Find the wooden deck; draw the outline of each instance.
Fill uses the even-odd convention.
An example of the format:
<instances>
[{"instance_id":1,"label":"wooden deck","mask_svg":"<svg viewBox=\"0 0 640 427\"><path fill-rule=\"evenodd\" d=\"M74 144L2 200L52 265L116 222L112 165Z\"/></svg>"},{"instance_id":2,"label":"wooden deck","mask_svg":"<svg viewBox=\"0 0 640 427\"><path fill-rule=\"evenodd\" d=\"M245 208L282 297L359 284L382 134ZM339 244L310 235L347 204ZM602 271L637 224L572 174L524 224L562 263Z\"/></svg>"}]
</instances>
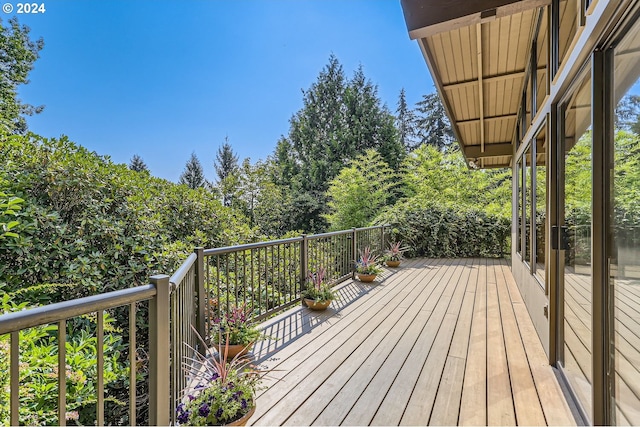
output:
<instances>
[{"instance_id":1,"label":"wooden deck","mask_svg":"<svg viewBox=\"0 0 640 427\"><path fill-rule=\"evenodd\" d=\"M297 307L264 324L265 333L273 338L256 345L255 357L264 366L274 370L257 400L257 409L249 424L257 425L575 425L574 419L532 324L508 266L504 260L472 259L418 259L405 261L400 268L388 271L372 285L349 280L340 289L340 300L334 302L329 310L319 313Z\"/></svg>"}]
</instances>

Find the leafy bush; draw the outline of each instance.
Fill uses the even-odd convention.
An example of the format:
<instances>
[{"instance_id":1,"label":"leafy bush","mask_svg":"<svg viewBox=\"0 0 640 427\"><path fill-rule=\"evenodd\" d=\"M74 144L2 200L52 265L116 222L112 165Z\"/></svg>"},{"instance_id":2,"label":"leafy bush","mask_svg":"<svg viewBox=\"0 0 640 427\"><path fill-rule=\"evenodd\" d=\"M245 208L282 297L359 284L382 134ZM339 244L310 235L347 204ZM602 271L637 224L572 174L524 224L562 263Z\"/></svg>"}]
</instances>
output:
<instances>
[{"instance_id":1,"label":"leafy bush","mask_svg":"<svg viewBox=\"0 0 640 427\"><path fill-rule=\"evenodd\" d=\"M253 234L242 215L221 205L214 195L203 189L192 190L165 180L132 171L125 165L114 164L107 156L100 156L70 142L67 138L49 139L32 134L10 136L0 132L0 156L5 164L0 171L0 203L4 206L0 219L13 234L0 240L0 296L6 295L31 305L45 304L134 286L147 283L149 275L173 272L195 246L223 246L251 241ZM127 386L120 381L107 386L107 393L117 400L126 400ZM107 412L107 422L116 423L126 421L126 408L117 406ZM114 325L127 325L127 309L114 311ZM148 346L145 328L137 332L142 355ZM146 325L147 307L142 305L136 321L140 325ZM126 363L129 349L124 348L118 355L122 364ZM137 390L142 402L146 392L145 388ZM124 330L121 338L128 341L128 331ZM137 423L147 423L142 414ZM42 409L44 414L56 405ZM70 339L76 338L70 330Z\"/></svg>"},{"instance_id":2,"label":"leafy bush","mask_svg":"<svg viewBox=\"0 0 640 427\"><path fill-rule=\"evenodd\" d=\"M412 256L443 257L500 257L509 251L507 244L511 229L511 223L509 219L499 215L491 215L477 208L443 206L432 202L425 202L417 198L413 198L389 208L375 219L375 224L392 224L392 239L404 241L409 248L408 254Z\"/></svg>"},{"instance_id":3,"label":"leafy bush","mask_svg":"<svg viewBox=\"0 0 640 427\"><path fill-rule=\"evenodd\" d=\"M21 331L19 335L20 347L20 412L19 417L21 425L58 425L57 403L58 397L58 333L56 325L46 325ZM66 361L66 384L67 416L68 421L85 425L94 423L97 391L97 360L96 315L72 319L67 322ZM125 349L120 331L113 326L114 318L105 313L104 319L105 331L103 344L104 356L104 381L107 386L116 380L127 377L128 371L125 365L119 361L119 356ZM0 424L9 425L9 335L0 336ZM26 307L26 302L19 305L11 304L9 295L5 294L0 300L0 308L5 312L18 310ZM114 397L106 398L117 405L125 405Z\"/></svg>"}]
</instances>

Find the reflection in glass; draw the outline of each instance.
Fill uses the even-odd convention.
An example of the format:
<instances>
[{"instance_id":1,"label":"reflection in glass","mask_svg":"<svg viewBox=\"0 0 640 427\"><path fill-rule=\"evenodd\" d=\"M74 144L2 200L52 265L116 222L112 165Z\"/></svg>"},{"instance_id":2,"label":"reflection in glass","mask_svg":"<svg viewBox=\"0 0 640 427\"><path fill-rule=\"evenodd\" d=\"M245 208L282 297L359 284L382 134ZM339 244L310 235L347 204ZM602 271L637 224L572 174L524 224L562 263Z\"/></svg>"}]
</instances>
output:
<instances>
[{"instance_id":1,"label":"reflection in glass","mask_svg":"<svg viewBox=\"0 0 640 427\"><path fill-rule=\"evenodd\" d=\"M531 217L532 191L532 146L530 144L526 151L524 158L525 158L525 189L524 212L524 233L525 261L531 264L531 242L530 237Z\"/></svg>"},{"instance_id":2,"label":"reflection in glass","mask_svg":"<svg viewBox=\"0 0 640 427\"><path fill-rule=\"evenodd\" d=\"M614 93L617 104L614 140L614 155L611 222L612 250L610 261L610 282L612 286L613 318L612 368L614 376L612 408L615 424L640 425L640 114L640 24L636 24L615 49L614 58Z\"/></svg>"},{"instance_id":3,"label":"reflection in glass","mask_svg":"<svg viewBox=\"0 0 640 427\"><path fill-rule=\"evenodd\" d=\"M564 345L563 366L571 385L587 414L591 414L592 354L591 324L592 312L591 241L592 207L592 172L591 157L592 153L591 118L591 81L588 74L576 90L566 106L564 121L565 175L564 186L564 223L568 228L569 245L564 258Z\"/></svg>"},{"instance_id":4,"label":"reflection in glass","mask_svg":"<svg viewBox=\"0 0 640 427\"><path fill-rule=\"evenodd\" d=\"M547 94L547 59L549 46L548 27L548 8L544 6L540 24L540 28L536 42L537 52L537 76L536 111L539 110L545 97Z\"/></svg>"},{"instance_id":5,"label":"reflection in glass","mask_svg":"<svg viewBox=\"0 0 640 427\"><path fill-rule=\"evenodd\" d=\"M559 65L563 64L566 55L576 33L578 21L578 5L576 0L561 0L559 3L560 17L559 40Z\"/></svg>"},{"instance_id":6,"label":"reflection in glass","mask_svg":"<svg viewBox=\"0 0 640 427\"><path fill-rule=\"evenodd\" d=\"M522 159L518 160L517 173L517 177L518 199L518 218L516 242L516 247L517 251L522 257L522 244L521 246L522 237L521 239L522 234L523 202L522 193L523 195L523 185L522 175L523 171L522 166Z\"/></svg>"},{"instance_id":7,"label":"reflection in glass","mask_svg":"<svg viewBox=\"0 0 640 427\"><path fill-rule=\"evenodd\" d=\"M546 127L543 127L536 137L535 141L536 145L536 188L535 211L535 232L536 246L535 273L540 283L545 284L545 255L546 233L546 208L547 202L546 197L547 191L546 154L547 148L546 131Z\"/></svg>"}]
</instances>

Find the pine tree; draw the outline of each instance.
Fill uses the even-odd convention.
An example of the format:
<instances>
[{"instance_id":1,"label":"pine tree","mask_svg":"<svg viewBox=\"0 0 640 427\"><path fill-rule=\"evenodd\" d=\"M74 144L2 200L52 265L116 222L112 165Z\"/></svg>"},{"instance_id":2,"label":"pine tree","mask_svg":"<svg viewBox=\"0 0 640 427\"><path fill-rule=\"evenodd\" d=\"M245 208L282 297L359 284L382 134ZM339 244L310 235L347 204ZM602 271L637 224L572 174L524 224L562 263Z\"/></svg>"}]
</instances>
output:
<instances>
[{"instance_id":1,"label":"pine tree","mask_svg":"<svg viewBox=\"0 0 640 427\"><path fill-rule=\"evenodd\" d=\"M184 170L180 177L179 182L181 184L187 185L189 188L194 189L204 186L206 182L201 164L194 151L190 158L187 162Z\"/></svg>"},{"instance_id":2,"label":"pine tree","mask_svg":"<svg viewBox=\"0 0 640 427\"><path fill-rule=\"evenodd\" d=\"M408 107L406 100L405 88L402 88L399 95L396 112L395 125L398 132L398 137L400 142L407 152L415 148L416 144L416 116L413 110Z\"/></svg>"},{"instance_id":3,"label":"pine tree","mask_svg":"<svg viewBox=\"0 0 640 427\"><path fill-rule=\"evenodd\" d=\"M423 95L423 99L416 104L416 111L417 111L415 124L419 139L419 146L424 144L434 146L440 150L443 150L451 144L454 140L454 136L452 128L442 103L436 92L431 94Z\"/></svg>"},{"instance_id":4,"label":"pine tree","mask_svg":"<svg viewBox=\"0 0 640 427\"><path fill-rule=\"evenodd\" d=\"M214 166L218 179L217 185L219 190L222 195L222 201L224 206L230 206L232 202L233 193L237 183L236 175L239 169L238 158L228 141L228 137L225 137L225 143L218 149L214 163Z\"/></svg>"},{"instance_id":5,"label":"pine tree","mask_svg":"<svg viewBox=\"0 0 640 427\"><path fill-rule=\"evenodd\" d=\"M328 63L308 90L303 90L303 107L291 118L289 134L279 142L275 155L278 173L283 177L296 173L290 179L289 189L292 196L290 218L294 221L293 228L311 232L326 230L327 197L326 193L330 182L350 161L370 148L376 149L393 169L399 167L406 152L398 139L393 116L378 97L377 88L364 74L362 67L358 67L350 81L345 78L343 67L335 56L331 55Z\"/></svg>"},{"instance_id":6,"label":"pine tree","mask_svg":"<svg viewBox=\"0 0 640 427\"><path fill-rule=\"evenodd\" d=\"M130 161L129 165L129 169L138 172L149 172L149 170L147 166L143 160L139 155L135 154L134 155Z\"/></svg>"}]
</instances>

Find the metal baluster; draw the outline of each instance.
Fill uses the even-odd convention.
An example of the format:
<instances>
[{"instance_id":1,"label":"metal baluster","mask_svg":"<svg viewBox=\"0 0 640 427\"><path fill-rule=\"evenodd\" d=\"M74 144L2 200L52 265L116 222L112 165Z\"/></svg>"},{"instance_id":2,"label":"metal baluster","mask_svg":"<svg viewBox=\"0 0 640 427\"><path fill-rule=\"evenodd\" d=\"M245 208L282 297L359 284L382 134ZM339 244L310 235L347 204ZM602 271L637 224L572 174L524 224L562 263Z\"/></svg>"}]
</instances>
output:
<instances>
[{"instance_id":1,"label":"metal baluster","mask_svg":"<svg viewBox=\"0 0 640 427\"><path fill-rule=\"evenodd\" d=\"M96 344L97 352L97 425L101 426L104 425L104 311L100 309L97 313L97 346Z\"/></svg>"},{"instance_id":2,"label":"metal baluster","mask_svg":"<svg viewBox=\"0 0 640 427\"><path fill-rule=\"evenodd\" d=\"M136 302L129 304L129 364L130 362L129 375L130 392L129 399L129 426L136 426L136 384L137 386L136 377L137 366L136 347Z\"/></svg>"},{"instance_id":3,"label":"metal baluster","mask_svg":"<svg viewBox=\"0 0 640 427\"><path fill-rule=\"evenodd\" d=\"M61 427L66 425L66 320L61 320L58 324L58 400L58 422Z\"/></svg>"}]
</instances>

